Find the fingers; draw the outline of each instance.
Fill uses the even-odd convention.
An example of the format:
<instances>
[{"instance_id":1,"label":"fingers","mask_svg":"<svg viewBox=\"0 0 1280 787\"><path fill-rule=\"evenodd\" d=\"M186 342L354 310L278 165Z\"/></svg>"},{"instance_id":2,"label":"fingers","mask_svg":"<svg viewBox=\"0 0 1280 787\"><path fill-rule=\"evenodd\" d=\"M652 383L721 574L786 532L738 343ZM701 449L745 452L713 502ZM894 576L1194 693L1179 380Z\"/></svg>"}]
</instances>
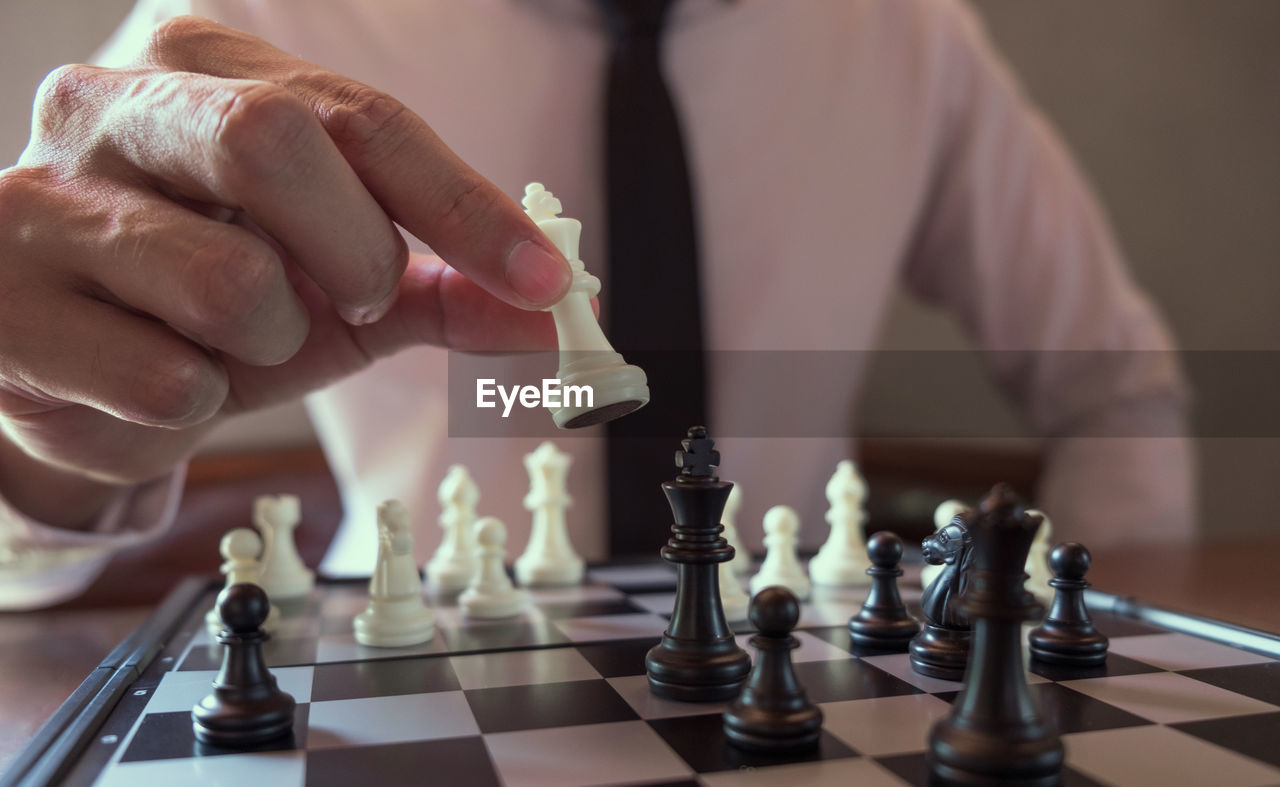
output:
<instances>
[{"instance_id":1,"label":"fingers","mask_svg":"<svg viewBox=\"0 0 1280 787\"><path fill-rule=\"evenodd\" d=\"M112 137L111 152L148 175L164 191L244 211L298 261L305 271L329 296L338 312L355 325L375 320L388 308L408 254L403 239L307 107L285 89L265 82L221 79L202 75L153 73L117 75L128 82L129 100L116 103L106 120Z\"/></svg>"},{"instance_id":2,"label":"fingers","mask_svg":"<svg viewBox=\"0 0 1280 787\"><path fill-rule=\"evenodd\" d=\"M253 37L194 17L183 17L159 26L143 61L175 71L199 72L229 79L264 79L295 94L309 109L374 198L394 220L426 242L455 268L501 299L524 308L542 307L558 300L569 287L570 273L562 255L525 215L517 204L457 157L421 118L387 95L293 57ZM241 125L251 127L255 121L250 117Z\"/></svg>"},{"instance_id":3,"label":"fingers","mask_svg":"<svg viewBox=\"0 0 1280 787\"><path fill-rule=\"evenodd\" d=\"M0 358L4 358L6 386L22 396L3 399L6 403L26 401L64 402L84 405L136 424L177 428L197 424L216 415L227 395L228 385L225 370L207 352L159 323L87 297L41 287L26 293L21 301L6 304L4 319L29 326L15 342L15 331L0 331Z\"/></svg>"}]
</instances>

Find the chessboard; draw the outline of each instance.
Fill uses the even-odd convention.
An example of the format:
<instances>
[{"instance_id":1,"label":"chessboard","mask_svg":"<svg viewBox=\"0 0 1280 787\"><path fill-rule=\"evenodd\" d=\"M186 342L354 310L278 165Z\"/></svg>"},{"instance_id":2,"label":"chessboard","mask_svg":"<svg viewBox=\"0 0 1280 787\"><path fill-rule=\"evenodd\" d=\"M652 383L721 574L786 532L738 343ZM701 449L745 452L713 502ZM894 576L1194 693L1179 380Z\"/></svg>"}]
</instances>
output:
<instances>
[{"instance_id":1,"label":"chessboard","mask_svg":"<svg viewBox=\"0 0 1280 787\"><path fill-rule=\"evenodd\" d=\"M947 713L962 684L913 673L907 656L853 646L845 623L860 607L864 590L817 591L802 608L794 654L796 674L826 717L817 750L800 756L772 757L738 751L726 743L720 715L725 705L681 703L653 697L647 685L643 658L665 629L674 599L675 573L666 565L595 567L581 586L533 591L534 607L519 619L469 622L448 598L431 598L438 619L434 639L419 646L391 649L364 647L352 638L352 619L367 603L365 583L319 582L307 600L283 606L280 626L264 650L279 685L298 700L292 736L249 751L206 747L193 737L190 708L206 694L222 658L203 621L221 583L188 581L96 673L100 680L61 710L63 730L39 735L18 782L140 787L180 784L360 785L421 784L516 787L590 785L927 784L926 741L931 724ZM1029 663L1030 690L1065 742L1065 785L1276 785L1280 776L1280 658L1094 609L1097 627L1112 639L1106 665L1082 670ZM918 614L919 585L908 577L902 583L903 597ZM738 639L750 653L749 628L741 628Z\"/></svg>"}]
</instances>

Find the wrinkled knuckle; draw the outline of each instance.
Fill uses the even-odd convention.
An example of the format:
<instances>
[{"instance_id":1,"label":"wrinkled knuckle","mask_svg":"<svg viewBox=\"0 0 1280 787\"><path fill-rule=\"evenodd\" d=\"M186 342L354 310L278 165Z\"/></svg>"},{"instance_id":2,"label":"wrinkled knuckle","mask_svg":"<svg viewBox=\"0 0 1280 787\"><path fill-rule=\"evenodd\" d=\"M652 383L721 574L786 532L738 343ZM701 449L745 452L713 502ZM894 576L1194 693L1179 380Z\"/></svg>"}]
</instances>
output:
<instances>
[{"instance_id":1,"label":"wrinkled knuckle","mask_svg":"<svg viewBox=\"0 0 1280 787\"><path fill-rule=\"evenodd\" d=\"M210 20L195 16L185 15L175 17L162 21L152 29L142 53L142 59L147 62L177 66L183 64L191 54L210 44L210 39L219 35L223 28Z\"/></svg>"},{"instance_id":2,"label":"wrinkled knuckle","mask_svg":"<svg viewBox=\"0 0 1280 787\"><path fill-rule=\"evenodd\" d=\"M70 64L57 67L45 77L38 88L33 106L33 113L38 131L46 131L58 128L74 116L86 100L86 95L93 83L93 76L100 73L103 69L81 64Z\"/></svg>"},{"instance_id":3,"label":"wrinkled knuckle","mask_svg":"<svg viewBox=\"0 0 1280 787\"><path fill-rule=\"evenodd\" d=\"M375 150L381 147L395 145L404 136L401 132L411 115L403 103L386 94L362 84L353 82L343 87L322 114L325 131L339 144Z\"/></svg>"},{"instance_id":4,"label":"wrinkled knuckle","mask_svg":"<svg viewBox=\"0 0 1280 787\"><path fill-rule=\"evenodd\" d=\"M220 403L211 395L217 385L217 374L210 361L191 352L177 352L150 359L133 377L132 406L144 420L162 425L179 426L197 423L213 414Z\"/></svg>"},{"instance_id":5,"label":"wrinkled knuckle","mask_svg":"<svg viewBox=\"0 0 1280 787\"><path fill-rule=\"evenodd\" d=\"M219 97L213 140L221 156L220 164L227 175L255 178L271 177L283 170L308 142L308 133L314 120L306 106L284 88L265 82L244 82Z\"/></svg>"},{"instance_id":6,"label":"wrinkled knuckle","mask_svg":"<svg viewBox=\"0 0 1280 787\"><path fill-rule=\"evenodd\" d=\"M273 262L262 253L244 244L222 242L199 247L188 260L183 276L189 314L203 336L219 336L238 329L257 311L263 302L273 274Z\"/></svg>"}]
</instances>

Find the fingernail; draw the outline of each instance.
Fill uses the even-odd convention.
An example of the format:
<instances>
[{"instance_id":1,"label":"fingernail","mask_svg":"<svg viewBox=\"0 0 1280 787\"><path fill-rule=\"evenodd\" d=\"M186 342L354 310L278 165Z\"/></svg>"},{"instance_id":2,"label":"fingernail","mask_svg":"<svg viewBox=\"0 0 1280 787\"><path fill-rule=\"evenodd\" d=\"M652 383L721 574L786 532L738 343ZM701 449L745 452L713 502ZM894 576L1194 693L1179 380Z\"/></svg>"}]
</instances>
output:
<instances>
[{"instance_id":1,"label":"fingernail","mask_svg":"<svg viewBox=\"0 0 1280 787\"><path fill-rule=\"evenodd\" d=\"M343 309L341 313L344 320L350 324L356 326L369 324L378 321L391 309L397 298L398 290L393 287L381 301L371 307Z\"/></svg>"},{"instance_id":2,"label":"fingernail","mask_svg":"<svg viewBox=\"0 0 1280 787\"><path fill-rule=\"evenodd\" d=\"M534 305L542 306L556 302L563 294L569 285L571 277L570 269L561 256L532 240L526 240L516 245L508 257L505 270L506 279L516 293Z\"/></svg>"}]
</instances>

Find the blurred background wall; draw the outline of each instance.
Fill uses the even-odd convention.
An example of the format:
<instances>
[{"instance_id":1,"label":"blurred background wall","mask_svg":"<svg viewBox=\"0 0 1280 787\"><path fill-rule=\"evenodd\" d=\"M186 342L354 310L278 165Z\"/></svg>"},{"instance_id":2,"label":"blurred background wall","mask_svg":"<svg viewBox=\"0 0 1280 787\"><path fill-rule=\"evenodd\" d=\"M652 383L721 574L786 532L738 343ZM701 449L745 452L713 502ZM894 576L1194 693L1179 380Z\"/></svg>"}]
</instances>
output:
<instances>
[{"instance_id":1,"label":"blurred background wall","mask_svg":"<svg viewBox=\"0 0 1280 787\"><path fill-rule=\"evenodd\" d=\"M1200 350L1280 350L1280 160L1280 1L1264 0L971 0L1033 99L1055 123L1094 182L1130 260L1134 275L1160 305L1183 347ZM0 167L15 161L26 141L31 97L44 74L59 64L86 60L129 9L130 0L2 0L0 16ZM1213 540L1273 530L1280 499L1280 439L1200 438L1202 535ZM315 441L300 405L248 417L216 434L209 451L311 445ZM968 347L949 319L900 296L893 305L881 344L894 349L939 349ZM894 380L872 379L862 409L869 421L900 422L911 415L895 409ZM1017 423L992 388L976 378L966 405L998 421Z\"/></svg>"}]
</instances>

